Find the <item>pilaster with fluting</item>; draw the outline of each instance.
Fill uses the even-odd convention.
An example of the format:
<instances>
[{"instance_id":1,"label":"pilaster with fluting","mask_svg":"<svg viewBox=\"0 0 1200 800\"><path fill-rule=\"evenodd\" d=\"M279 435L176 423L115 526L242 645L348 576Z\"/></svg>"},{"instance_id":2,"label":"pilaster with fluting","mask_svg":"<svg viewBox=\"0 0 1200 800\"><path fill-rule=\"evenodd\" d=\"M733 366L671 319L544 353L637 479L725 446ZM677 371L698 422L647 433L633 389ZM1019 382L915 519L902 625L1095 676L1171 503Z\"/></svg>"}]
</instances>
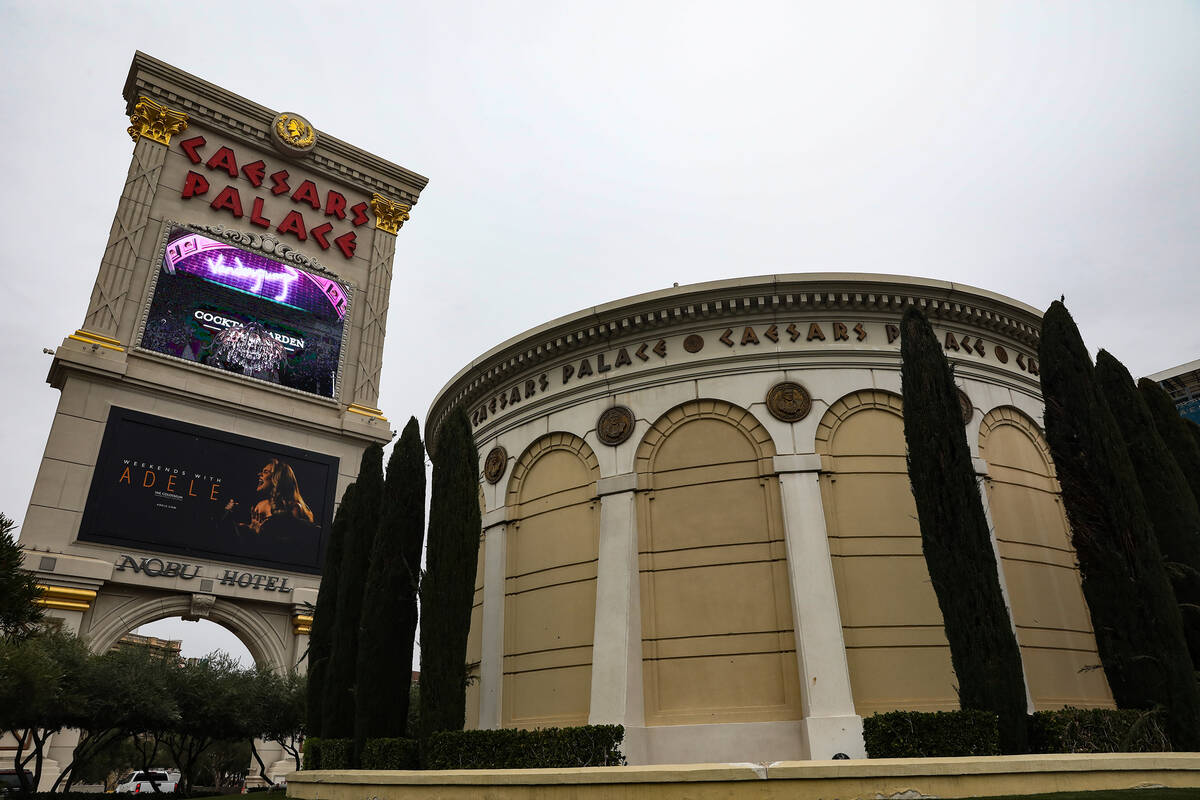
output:
<instances>
[{"instance_id":1,"label":"pilaster with fluting","mask_svg":"<svg viewBox=\"0 0 1200 800\"><path fill-rule=\"evenodd\" d=\"M361 298L362 332L358 354L353 403L373 408L377 405L392 272L392 260L395 252L396 236L377 228L373 232L367 282L357 295L356 300Z\"/></svg>"},{"instance_id":2,"label":"pilaster with fluting","mask_svg":"<svg viewBox=\"0 0 1200 800\"><path fill-rule=\"evenodd\" d=\"M148 228L150 207L167 154L167 147L147 137L140 137L135 142L133 156L85 317L83 328L127 343L131 339L140 298L130 296L138 255Z\"/></svg>"}]
</instances>

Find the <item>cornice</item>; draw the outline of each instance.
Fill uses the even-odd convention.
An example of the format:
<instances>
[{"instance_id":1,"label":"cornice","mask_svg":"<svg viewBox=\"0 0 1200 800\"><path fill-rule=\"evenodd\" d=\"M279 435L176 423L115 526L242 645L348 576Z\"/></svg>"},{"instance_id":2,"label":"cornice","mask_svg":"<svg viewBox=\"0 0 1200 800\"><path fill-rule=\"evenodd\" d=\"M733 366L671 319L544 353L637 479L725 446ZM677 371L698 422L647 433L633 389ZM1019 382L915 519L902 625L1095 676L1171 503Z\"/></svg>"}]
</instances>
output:
<instances>
[{"instance_id":1,"label":"cornice","mask_svg":"<svg viewBox=\"0 0 1200 800\"><path fill-rule=\"evenodd\" d=\"M134 56L123 92L127 105L127 113L132 113L139 96L147 96L175 110L187 113L190 122L215 130L231 138L261 149L274 151L269 134L276 112L141 52L137 51ZM289 157L293 160L304 161L314 171L358 188L367 194L377 192L392 200L415 204L429 179L320 131L316 149L306 157Z\"/></svg>"},{"instance_id":2,"label":"cornice","mask_svg":"<svg viewBox=\"0 0 1200 800\"><path fill-rule=\"evenodd\" d=\"M1031 306L992 292L961 284L906 276L860 273L799 273L740 278L677 287L633 296L583 310L546 323L499 344L464 367L436 395L425 423L430 436L449 410L463 401L472 402L491 388L552 359L629 336L661 336L669 329L738 317L758 317L788 313L849 313L898 316L911 304L921 308L932 320L969 325L1036 349L1040 336L1041 312Z\"/></svg>"}]
</instances>

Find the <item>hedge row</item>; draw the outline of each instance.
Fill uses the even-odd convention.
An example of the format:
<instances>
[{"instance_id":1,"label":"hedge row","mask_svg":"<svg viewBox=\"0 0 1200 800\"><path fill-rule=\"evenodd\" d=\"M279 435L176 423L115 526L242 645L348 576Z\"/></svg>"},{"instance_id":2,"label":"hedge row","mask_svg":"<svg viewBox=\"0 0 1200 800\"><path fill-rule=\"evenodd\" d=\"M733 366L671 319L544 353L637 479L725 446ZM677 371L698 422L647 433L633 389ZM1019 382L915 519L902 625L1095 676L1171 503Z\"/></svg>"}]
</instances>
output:
<instances>
[{"instance_id":1,"label":"hedge row","mask_svg":"<svg viewBox=\"0 0 1200 800\"><path fill-rule=\"evenodd\" d=\"M624 732L618 724L566 728L478 730L436 733L432 736L422 759L417 741L395 738L367 740L361 759L361 769L480 769L559 768L620 765L626 763L620 749ZM894 711L863 719L865 745L869 758L949 757L999 755L998 727L995 715L986 711L964 710L931 712ZM1038 712L1030 717L1030 750L1035 753L1160 752L1172 750L1160 712L1104 709L1069 708ZM304 769L349 769L352 762L353 740L308 738L304 746ZM59 794L55 800L70 800Z\"/></svg>"},{"instance_id":2,"label":"hedge row","mask_svg":"<svg viewBox=\"0 0 1200 800\"><path fill-rule=\"evenodd\" d=\"M869 758L953 757L999 754L996 716L989 711L918 712L900 711L878 714L863 720L866 748ZM1172 750L1161 712L1136 710L1082 709L1068 707L1058 710L1037 712L1029 718L1029 737L1031 753L1165 752Z\"/></svg>"},{"instance_id":3,"label":"hedge row","mask_svg":"<svg viewBox=\"0 0 1200 800\"><path fill-rule=\"evenodd\" d=\"M425 756L426 766L431 769L482 769L561 768L622 765L626 762L619 748L625 731L621 725L591 725L577 727L528 730L510 729L461 731L435 733L430 739Z\"/></svg>"},{"instance_id":4,"label":"hedge row","mask_svg":"<svg viewBox=\"0 0 1200 800\"><path fill-rule=\"evenodd\" d=\"M366 769L397 770L420 769L420 759L419 746L416 740L400 738L375 738L366 740L361 758L361 768Z\"/></svg>"},{"instance_id":5,"label":"hedge row","mask_svg":"<svg viewBox=\"0 0 1200 800\"><path fill-rule=\"evenodd\" d=\"M874 715L863 720L865 745L869 758L903 758L1000 755L997 716L990 712L975 710L928 712L897 711Z\"/></svg>"},{"instance_id":6,"label":"hedge row","mask_svg":"<svg viewBox=\"0 0 1200 800\"><path fill-rule=\"evenodd\" d=\"M353 739L344 739L309 737L305 740L303 747L302 768L306 770L336 770L352 768Z\"/></svg>"},{"instance_id":7,"label":"hedge row","mask_svg":"<svg viewBox=\"0 0 1200 800\"><path fill-rule=\"evenodd\" d=\"M362 752L359 769L475 769L546 768L623 765L626 761L619 748L625 731L618 725L597 725L570 728L478 730L436 733L430 738L423 763L416 740L393 738L368 739ZM309 737L304 744L303 766L307 770L335 770L352 768L353 740Z\"/></svg>"},{"instance_id":8,"label":"hedge row","mask_svg":"<svg viewBox=\"0 0 1200 800\"><path fill-rule=\"evenodd\" d=\"M1085 709L1067 707L1060 710L1037 712L1030 718L1030 744L1033 753L1168 752L1173 748L1165 730L1165 721L1161 712L1137 710Z\"/></svg>"}]
</instances>

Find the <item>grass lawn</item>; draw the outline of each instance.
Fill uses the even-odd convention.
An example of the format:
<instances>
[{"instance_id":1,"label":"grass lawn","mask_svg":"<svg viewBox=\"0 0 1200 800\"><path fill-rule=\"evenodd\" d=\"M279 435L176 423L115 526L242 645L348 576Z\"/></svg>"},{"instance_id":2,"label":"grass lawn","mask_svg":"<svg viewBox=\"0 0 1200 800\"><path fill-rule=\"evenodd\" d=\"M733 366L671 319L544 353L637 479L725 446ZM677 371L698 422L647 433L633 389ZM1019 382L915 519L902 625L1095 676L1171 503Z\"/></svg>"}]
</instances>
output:
<instances>
[{"instance_id":1,"label":"grass lawn","mask_svg":"<svg viewBox=\"0 0 1200 800\"><path fill-rule=\"evenodd\" d=\"M1200 787L1189 788L1137 789L1050 793L1030 795L1010 795L981 797L974 800L1196 800L1200 799Z\"/></svg>"},{"instance_id":2,"label":"grass lawn","mask_svg":"<svg viewBox=\"0 0 1200 800\"><path fill-rule=\"evenodd\" d=\"M974 798L971 800L1200 800L1200 787L1189 788L1137 789L1049 793L1042 794L990 796ZM205 800L245 800L250 797L259 800L283 800L284 796L283 791L257 792L248 795L232 794L205 798Z\"/></svg>"},{"instance_id":3,"label":"grass lawn","mask_svg":"<svg viewBox=\"0 0 1200 800\"><path fill-rule=\"evenodd\" d=\"M1027 795L1010 795L979 797L972 800L1200 800L1200 787L1192 788L1138 789L1051 793ZM204 800L244 800L248 798L283 800L283 792L256 792L249 795L233 794L208 798Z\"/></svg>"}]
</instances>

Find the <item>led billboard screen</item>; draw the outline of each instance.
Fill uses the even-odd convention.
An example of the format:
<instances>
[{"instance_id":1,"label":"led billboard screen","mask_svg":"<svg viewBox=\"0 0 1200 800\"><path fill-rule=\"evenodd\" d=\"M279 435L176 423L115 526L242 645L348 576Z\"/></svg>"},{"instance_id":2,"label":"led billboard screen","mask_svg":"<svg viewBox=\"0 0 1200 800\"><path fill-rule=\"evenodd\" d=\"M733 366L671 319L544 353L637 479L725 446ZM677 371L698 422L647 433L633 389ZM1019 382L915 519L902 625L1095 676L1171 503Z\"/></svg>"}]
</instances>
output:
<instances>
[{"instance_id":1,"label":"led billboard screen","mask_svg":"<svg viewBox=\"0 0 1200 800\"><path fill-rule=\"evenodd\" d=\"M1177 407L1181 416L1194 422L1200 424L1200 398L1196 398L1178 402Z\"/></svg>"},{"instance_id":2,"label":"led billboard screen","mask_svg":"<svg viewBox=\"0 0 1200 800\"><path fill-rule=\"evenodd\" d=\"M335 396L348 296L346 286L333 279L206 236L182 227L170 228L149 307L140 346L145 349L327 397Z\"/></svg>"},{"instance_id":3,"label":"led billboard screen","mask_svg":"<svg viewBox=\"0 0 1200 800\"><path fill-rule=\"evenodd\" d=\"M79 531L78 540L315 574L319 575L332 519L339 459L117 407L110 413Z\"/></svg>"}]
</instances>

